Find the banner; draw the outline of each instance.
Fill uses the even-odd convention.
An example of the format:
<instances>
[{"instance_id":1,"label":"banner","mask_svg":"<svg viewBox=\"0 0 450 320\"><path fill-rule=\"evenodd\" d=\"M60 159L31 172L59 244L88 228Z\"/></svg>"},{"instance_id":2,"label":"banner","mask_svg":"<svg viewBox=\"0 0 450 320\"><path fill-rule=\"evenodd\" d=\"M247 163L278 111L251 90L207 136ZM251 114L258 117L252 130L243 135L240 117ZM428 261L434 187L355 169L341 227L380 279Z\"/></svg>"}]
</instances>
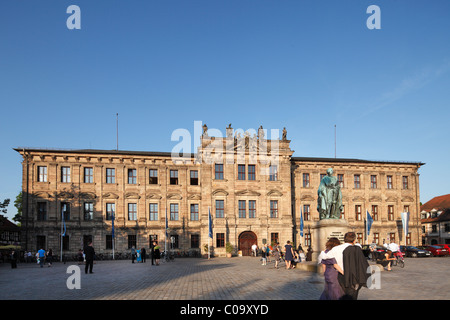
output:
<instances>
[{"instance_id":1,"label":"banner","mask_svg":"<svg viewBox=\"0 0 450 320\"><path fill-rule=\"evenodd\" d=\"M303 220L302 209L301 209L300 224L300 236L303 237L304 224Z\"/></svg>"},{"instance_id":2,"label":"banner","mask_svg":"<svg viewBox=\"0 0 450 320\"><path fill-rule=\"evenodd\" d=\"M210 211L210 209L208 210L209 212L209 238L213 238L212 227L212 219Z\"/></svg>"},{"instance_id":3,"label":"banner","mask_svg":"<svg viewBox=\"0 0 450 320\"><path fill-rule=\"evenodd\" d=\"M373 221L373 219L369 213L369 212L367 209L366 212L367 218L366 216L367 222L367 236L370 235L370 231Z\"/></svg>"},{"instance_id":4,"label":"banner","mask_svg":"<svg viewBox=\"0 0 450 320\"><path fill-rule=\"evenodd\" d=\"M401 214L401 218L404 232L405 236L406 237L409 231L409 226L408 228L409 223L409 219L410 213L408 212L402 212Z\"/></svg>"}]
</instances>

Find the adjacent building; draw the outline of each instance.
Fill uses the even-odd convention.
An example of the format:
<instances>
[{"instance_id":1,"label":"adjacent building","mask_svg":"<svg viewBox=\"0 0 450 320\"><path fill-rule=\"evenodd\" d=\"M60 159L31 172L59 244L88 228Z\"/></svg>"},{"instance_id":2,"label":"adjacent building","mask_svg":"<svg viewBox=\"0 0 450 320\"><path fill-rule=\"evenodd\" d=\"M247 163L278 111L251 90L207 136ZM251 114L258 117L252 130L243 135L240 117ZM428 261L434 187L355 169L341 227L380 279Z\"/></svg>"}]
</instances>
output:
<instances>
[{"instance_id":1,"label":"adjacent building","mask_svg":"<svg viewBox=\"0 0 450 320\"><path fill-rule=\"evenodd\" d=\"M450 244L450 194L435 197L421 206L422 241L422 245Z\"/></svg>"},{"instance_id":2,"label":"adjacent building","mask_svg":"<svg viewBox=\"0 0 450 320\"><path fill-rule=\"evenodd\" d=\"M419 169L424 163L326 158L294 157L285 129L281 139L267 139L261 126L255 134L234 132L230 124L224 138L210 137L205 127L197 153L193 154L174 154L170 152L153 152L110 150L62 150L15 148L23 157L23 243L29 251L41 247L59 249L61 245L66 254L75 253L92 239L97 253L111 254L114 246L115 252L128 252L131 247L149 247L151 242L167 243L176 251L182 253L203 252L204 246L210 244L216 255L225 255L225 245L229 242L244 255L250 254L250 245L277 242L283 244L288 240L307 248L312 242L310 227L319 220L317 209L317 190L322 176L330 166L341 183L344 208L341 218L347 220L352 231L356 232L360 243L376 241L381 244L391 239L404 244L417 244L421 242L419 188ZM403 235L400 217L402 211L409 211L411 215L408 235ZM374 220L369 238L365 236L365 215L368 210ZM213 239L209 238L209 213L212 218ZM300 220L303 216L303 236L300 236Z\"/></svg>"}]
</instances>

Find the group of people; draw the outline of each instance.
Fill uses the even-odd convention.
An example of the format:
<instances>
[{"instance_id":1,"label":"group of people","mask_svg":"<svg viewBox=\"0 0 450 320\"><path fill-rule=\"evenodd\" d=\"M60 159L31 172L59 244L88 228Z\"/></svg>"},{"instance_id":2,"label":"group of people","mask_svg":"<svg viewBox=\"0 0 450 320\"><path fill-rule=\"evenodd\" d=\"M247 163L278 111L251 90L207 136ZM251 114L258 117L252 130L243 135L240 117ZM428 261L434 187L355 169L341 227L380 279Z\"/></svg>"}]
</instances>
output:
<instances>
[{"instance_id":1,"label":"group of people","mask_svg":"<svg viewBox=\"0 0 450 320\"><path fill-rule=\"evenodd\" d=\"M344 242L342 245L337 238L330 238L325 245L326 249L319 254L318 263L321 264L324 272L325 286L322 294L319 300L357 300L359 290L363 287L367 287L367 280L369 276L368 271L369 264L362 251L361 246L356 244L356 234L353 232L349 232L344 235Z\"/></svg>"},{"instance_id":2,"label":"group of people","mask_svg":"<svg viewBox=\"0 0 450 320\"><path fill-rule=\"evenodd\" d=\"M273 257L275 264L275 268L278 269L279 267L279 263L282 259L285 261L286 269L294 269L299 262L306 261L311 261L312 250L313 249L309 248L306 256L300 244L296 251L288 240L285 246L284 245L284 250L280 247L279 243L275 243L272 245L266 245L265 243L261 249L261 253L262 265L267 265L267 262L271 262L271 257ZM257 246L255 243L252 247L252 255L257 257Z\"/></svg>"},{"instance_id":3,"label":"group of people","mask_svg":"<svg viewBox=\"0 0 450 320\"><path fill-rule=\"evenodd\" d=\"M132 263L134 263L134 261L144 263L146 262L146 254L147 256L146 250L144 247L140 249L135 249L134 245L131 249ZM151 247L151 251L150 255L151 257L152 265L156 265L159 266L160 262L161 255L160 246L155 242L153 242Z\"/></svg>"},{"instance_id":4,"label":"group of people","mask_svg":"<svg viewBox=\"0 0 450 320\"><path fill-rule=\"evenodd\" d=\"M400 253L399 247L398 244L396 244L394 240L391 240L389 244L386 243L384 244L385 252L378 252L376 248L377 246L374 240L370 246L369 244L369 248L371 252L372 260L376 261L379 264L383 266L386 271L392 271L391 266L392 266L392 262L396 260L396 255Z\"/></svg>"},{"instance_id":5,"label":"group of people","mask_svg":"<svg viewBox=\"0 0 450 320\"><path fill-rule=\"evenodd\" d=\"M43 267L46 261L48 263L48 267L52 267L53 257L53 252L51 248L47 251L46 251L42 248L41 248L34 254L30 251L25 251L23 254L23 260L20 260L26 263L38 262L37 263L41 266L39 267ZM8 255L9 260L13 269L17 268L17 263L19 260L19 254L16 250L12 249L10 253Z\"/></svg>"}]
</instances>

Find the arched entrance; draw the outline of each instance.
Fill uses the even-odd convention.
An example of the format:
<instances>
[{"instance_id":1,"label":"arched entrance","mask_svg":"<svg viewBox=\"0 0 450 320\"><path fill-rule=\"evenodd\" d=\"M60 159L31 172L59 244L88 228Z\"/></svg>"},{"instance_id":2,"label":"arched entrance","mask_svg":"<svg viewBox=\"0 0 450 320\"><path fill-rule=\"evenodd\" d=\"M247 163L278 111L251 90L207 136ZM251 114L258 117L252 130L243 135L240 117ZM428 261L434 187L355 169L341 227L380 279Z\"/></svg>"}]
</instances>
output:
<instances>
[{"instance_id":1,"label":"arched entrance","mask_svg":"<svg viewBox=\"0 0 450 320\"><path fill-rule=\"evenodd\" d=\"M257 237L255 233L251 231L244 231L246 232L242 232L239 236L239 250L241 250L243 256L251 256L251 247L253 244L257 244Z\"/></svg>"}]
</instances>

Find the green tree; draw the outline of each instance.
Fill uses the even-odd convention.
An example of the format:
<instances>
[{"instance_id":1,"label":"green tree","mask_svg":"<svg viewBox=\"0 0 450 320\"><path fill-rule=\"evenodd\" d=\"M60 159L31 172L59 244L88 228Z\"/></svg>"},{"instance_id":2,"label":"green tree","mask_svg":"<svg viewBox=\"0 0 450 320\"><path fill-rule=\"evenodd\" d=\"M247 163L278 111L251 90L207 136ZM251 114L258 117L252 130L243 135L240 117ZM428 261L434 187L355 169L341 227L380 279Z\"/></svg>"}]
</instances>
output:
<instances>
[{"instance_id":1,"label":"green tree","mask_svg":"<svg viewBox=\"0 0 450 320\"><path fill-rule=\"evenodd\" d=\"M8 213L7 212L7 208L10 202L10 199L6 199L2 202L0 202L0 212L4 214Z\"/></svg>"},{"instance_id":2,"label":"green tree","mask_svg":"<svg viewBox=\"0 0 450 320\"><path fill-rule=\"evenodd\" d=\"M13 221L20 223L22 219L22 212L23 204L22 199L23 201L23 195L22 190L17 196L15 202L14 200L14 205L17 209L17 214L13 217Z\"/></svg>"}]
</instances>

